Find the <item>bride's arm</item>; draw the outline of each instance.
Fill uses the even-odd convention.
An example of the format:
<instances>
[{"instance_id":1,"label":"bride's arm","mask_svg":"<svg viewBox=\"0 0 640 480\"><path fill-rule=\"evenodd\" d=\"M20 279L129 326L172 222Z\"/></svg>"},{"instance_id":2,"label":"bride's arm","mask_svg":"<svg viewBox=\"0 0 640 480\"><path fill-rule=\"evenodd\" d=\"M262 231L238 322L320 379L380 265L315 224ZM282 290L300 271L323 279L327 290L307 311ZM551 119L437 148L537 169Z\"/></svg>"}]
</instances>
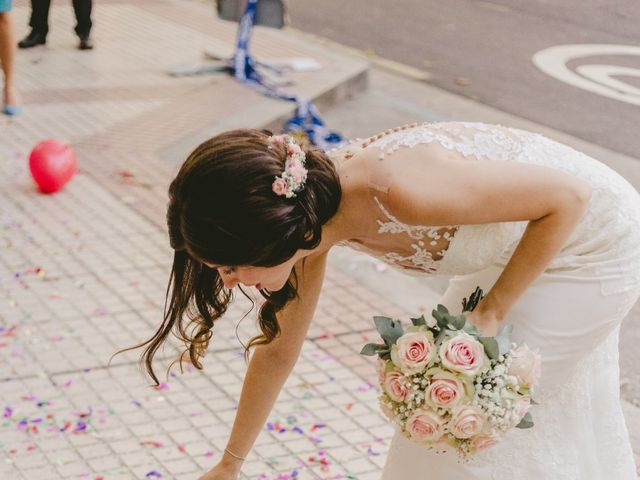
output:
<instances>
[{"instance_id":1,"label":"bride's arm","mask_svg":"<svg viewBox=\"0 0 640 480\"><path fill-rule=\"evenodd\" d=\"M300 260L295 267L298 280L298 299L292 300L278 316L278 321L281 328L281 335L270 344L256 347L251 359L244 381L238 408L230 437L227 446L230 451L245 458L263 427L283 385L296 363L316 307L324 275L326 263L326 252L316 256L308 257L303 267ZM234 466L240 469L240 461L226 452L220 463Z\"/></svg>"},{"instance_id":2,"label":"bride's arm","mask_svg":"<svg viewBox=\"0 0 640 480\"><path fill-rule=\"evenodd\" d=\"M515 302L526 289L542 272L568 239L586 211L591 194L591 187L586 181L559 170L541 166L505 161L475 161L447 159L443 161L430 161L428 170L429 180L417 183L414 176L397 180L389 195L390 206L397 213L401 221L423 225L458 225L516 221L530 221L521 240L497 282L479 305L477 315L494 316L498 321L504 318Z\"/></svg>"}]
</instances>

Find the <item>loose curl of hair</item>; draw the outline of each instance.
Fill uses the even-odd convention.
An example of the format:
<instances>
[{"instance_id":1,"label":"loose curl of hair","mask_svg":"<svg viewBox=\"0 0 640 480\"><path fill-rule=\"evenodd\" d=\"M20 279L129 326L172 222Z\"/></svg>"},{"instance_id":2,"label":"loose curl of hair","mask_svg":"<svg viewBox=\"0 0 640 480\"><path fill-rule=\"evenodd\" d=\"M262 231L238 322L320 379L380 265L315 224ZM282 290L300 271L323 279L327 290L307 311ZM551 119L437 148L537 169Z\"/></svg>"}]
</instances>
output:
<instances>
[{"instance_id":1,"label":"loose curl of hair","mask_svg":"<svg viewBox=\"0 0 640 480\"><path fill-rule=\"evenodd\" d=\"M220 134L198 146L189 156L170 185L167 221L171 246L174 250L174 259L166 294L164 321L151 339L117 353L146 346L140 360L153 380L160 385L151 365L155 353L172 331L187 347L167 370L177 361L182 369L183 358L188 352L191 365L202 370L201 360L212 337L215 321L225 313L233 298L233 290L225 288L217 269L208 268L205 263L229 266L276 266L290 259L300 249L313 249L320 244L323 225L336 214L341 197L340 180L333 164L323 151L300 142L306 156L305 167L308 171L305 187L289 200L272 192L272 182L284 169L286 154L283 144L270 146L268 139L272 134L269 130L237 129ZM244 348L244 355L247 362L250 348L272 342L281 333L277 315L289 301L297 297L297 279L294 272L280 291L259 291L266 300L260 308L258 322L262 334L252 338Z\"/></svg>"}]
</instances>

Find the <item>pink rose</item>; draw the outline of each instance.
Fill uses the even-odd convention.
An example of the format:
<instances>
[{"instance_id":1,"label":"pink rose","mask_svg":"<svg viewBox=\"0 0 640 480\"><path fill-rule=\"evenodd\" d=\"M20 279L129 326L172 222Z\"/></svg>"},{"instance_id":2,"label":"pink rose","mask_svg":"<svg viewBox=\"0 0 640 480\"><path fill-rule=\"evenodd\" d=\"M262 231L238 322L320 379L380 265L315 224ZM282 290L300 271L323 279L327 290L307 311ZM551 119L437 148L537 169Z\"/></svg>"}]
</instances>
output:
<instances>
[{"instance_id":1,"label":"pink rose","mask_svg":"<svg viewBox=\"0 0 640 480\"><path fill-rule=\"evenodd\" d=\"M288 185L286 181L284 179L280 178L276 178L272 185L272 190L278 195L284 195L287 193L288 189Z\"/></svg>"},{"instance_id":2,"label":"pink rose","mask_svg":"<svg viewBox=\"0 0 640 480\"><path fill-rule=\"evenodd\" d=\"M289 164L287 168L287 172L292 176L296 183L300 183L304 181L307 171L299 161L294 161Z\"/></svg>"},{"instance_id":3,"label":"pink rose","mask_svg":"<svg viewBox=\"0 0 640 480\"><path fill-rule=\"evenodd\" d=\"M470 444L470 449L472 453L481 451L491 447L496 444L500 441L501 437L497 435L487 434L481 434L472 438Z\"/></svg>"},{"instance_id":4,"label":"pink rose","mask_svg":"<svg viewBox=\"0 0 640 480\"><path fill-rule=\"evenodd\" d=\"M470 405L464 405L457 408L452 412L452 416L449 425L450 432L456 437L462 439L467 439L476 435L482 431L486 420L483 414L476 408Z\"/></svg>"},{"instance_id":5,"label":"pink rose","mask_svg":"<svg viewBox=\"0 0 640 480\"><path fill-rule=\"evenodd\" d=\"M441 370L431 377L431 382L426 391L426 398L430 405L439 408L450 408L457 405L465 396L465 390L463 384L454 374Z\"/></svg>"},{"instance_id":6,"label":"pink rose","mask_svg":"<svg viewBox=\"0 0 640 480\"><path fill-rule=\"evenodd\" d=\"M541 358L539 354L530 350L526 345L521 345L509 352L512 359L511 365L508 370L508 374L515 375L524 386L531 388L536 384L541 374Z\"/></svg>"},{"instance_id":7,"label":"pink rose","mask_svg":"<svg viewBox=\"0 0 640 480\"><path fill-rule=\"evenodd\" d=\"M442 363L445 368L470 376L474 376L485 366L485 355L483 345L467 333L462 332L450 339L442 343L439 351Z\"/></svg>"},{"instance_id":8,"label":"pink rose","mask_svg":"<svg viewBox=\"0 0 640 480\"><path fill-rule=\"evenodd\" d=\"M284 144L286 136L287 135L281 134L283 135L277 135L270 137L270 141L273 143L278 144Z\"/></svg>"},{"instance_id":9,"label":"pink rose","mask_svg":"<svg viewBox=\"0 0 640 480\"><path fill-rule=\"evenodd\" d=\"M290 156L298 156L303 153L302 150L299 145L294 143L290 143L288 146L287 151L287 155Z\"/></svg>"},{"instance_id":10,"label":"pink rose","mask_svg":"<svg viewBox=\"0 0 640 480\"><path fill-rule=\"evenodd\" d=\"M419 331L406 333L397 340L396 344L392 346L391 353L391 359L396 366L408 373L417 373L423 370L433 359L435 352L435 345L431 332Z\"/></svg>"},{"instance_id":11,"label":"pink rose","mask_svg":"<svg viewBox=\"0 0 640 480\"><path fill-rule=\"evenodd\" d=\"M384 383L384 389L392 400L396 402L403 402L408 394L409 390L408 386L403 374L397 371L392 371L385 374Z\"/></svg>"},{"instance_id":12,"label":"pink rose","mask_svg":"<svg viewBox=\"0 0 640 480\"><path fill-rule=\"evenodd\" d=\"M430 410L420 409L408 418L405 425L405 429L410 435L412 440L420 442L435 442L440 439L444 432L444 420L437 414Z\"/></svg>"}]
</instances>

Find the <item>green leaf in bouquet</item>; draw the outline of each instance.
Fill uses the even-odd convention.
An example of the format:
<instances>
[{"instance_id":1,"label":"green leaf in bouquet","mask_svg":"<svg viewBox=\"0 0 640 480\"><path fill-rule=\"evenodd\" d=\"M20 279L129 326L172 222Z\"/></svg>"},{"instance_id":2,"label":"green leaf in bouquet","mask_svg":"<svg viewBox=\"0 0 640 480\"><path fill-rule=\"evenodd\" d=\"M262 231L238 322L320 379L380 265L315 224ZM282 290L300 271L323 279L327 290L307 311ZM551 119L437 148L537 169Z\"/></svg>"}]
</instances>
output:
<instances>
[{"instance_id":1,"label":"green leaf in bouquet","mask_svg":"<svg viewBox=\"0 0 640 480\"><path fill-rule=\"evenodd\" d=\"M442 330L442 329L446 329L449 323L449 318L448 311L445 306L438 304L437 309L432 311L432 315L437 322L438 327Z\"/></svg>"},{"instance_id":2,"label":"green leaf in bouquet","mask_svg":"<svg viewBox=\"0 0 640 480\"><path fill-rule=\"evenodd\" d=\"M467 333L473 336L477 337L481 336L481 332L478 330L476 326L472 324L467 322L464 326L462 330Z\"/></svg>"},{"instance_id":3,"label":"green leaf in bouquet","mask_svg":"<svg viewBox=\"0 0 640 480\"><path fill-rule=\"evenodd\" d=\"M371 356L376 354L383 350L388 350L387 346L383 344L378 344L370 343L365 345L362 349L360 353L362 355Z\"/></svg>"},{"instance_id":4,"label":"green leaf in bouquet","mask_svg":"<svg viewBox=\"0 0 640 480\"><path fill-rule=\"evenodd\" d=\"M411 318L412 324L415 326L426 326L427 324L426 320L424 317L424 315L419 316L421 317L415 318Z\"/></svg>"},{"instance_id":5,"label":"green leaf in bouquet","mask_svg":"<svg viewBox=\"0 0 640 480\"><path fill-rule=\"evenodd\" d=\"M494 337L479 337L478 340L484 347L485 351L487 355L490 359L495 360L500 356L498 343Z\"/></svg>"},{"instance_id":6,"label":"green leaf in bouquet","mask_svg":"<svg viewBox=\"0 0 640 480\"><path fill-rule=\"evenodd\" d=\"M374 320L377 330L387 346L390 347L404 334L404 330L401 325L400 321L395 321L389 317L375 316Z\"/></svg>"},{"instance_id":7,"label":"green leaf in bouquet","mask_svg":"<svg viewBox=\"0 0 640 480\"><path fill-rule=\"evenodd\" d=\"M446 329L442 328L438 333L435 339L435 345L437 349L441 344L446 334Z\"/></svg>"},{"instance_id":8,"label":"green leaf in bouquet","mask_svg":"<svg viewBox=\"0 0 640 480\"><path fill-rule=\"evenodd\" d=\"M495 338L498 344L499 350L499 355L503 355L510 351L511 345L510 335L513 329L513 325L505 325Z\"/></svg>"},{"instance_id":9,"label":"green leaf in bouquet","mask_svg":"<svg viewBox=\"0 0 640 480\"><path fill-rule=\"evenodd\" d=\"M382 327L393 325L394 322L392 318L383 316L374 316L373 318L377 329L380 334L381 328Z\"/></svg>"},{"instance_id":10,"label":"green leaf in bouquet","mask_svg":"<svg viewBox=\"0 0 640 480\"><path fill-rule=\"evenodd\" d=\"M517 426L516 424L516 428L525 429L530 428L534 426L534 423L531 415L528 411Z\"/></svg>"},{"instance_id":11,"label":"green leaf in bouquet","mask_svg":"<svg viewBox=\"0 0 640 480\"><path fill-rule=\"evenodd\" d=\"M468 302L465 296L462 302L463 311L473 311L483 297L483 293L482 289L478 286L474 292L470 296Z\"/></svg>"},{"instance_id":12,"label":"green leaf in bouquet","mask_svg":"<svg viewBox=\"0 0 640 480\"><path fill-rule=\"evenodd\" d=\"M449 319L449 325L455 329L458 330L462 330L464 327L466 323L466 317L465 315L455 316L451 316L450 314Z\"/></svg>"},{"instance_id":13,"label":"green leaf in bouquet","mask_svg":"<svg viewBox=\"0 0 640 480\"><path fill-rule=\"evenodd\" d=\"M532 397L530 400L531 405L540 405L540 403L536 402Z\"/></svg>"}]
</instances>

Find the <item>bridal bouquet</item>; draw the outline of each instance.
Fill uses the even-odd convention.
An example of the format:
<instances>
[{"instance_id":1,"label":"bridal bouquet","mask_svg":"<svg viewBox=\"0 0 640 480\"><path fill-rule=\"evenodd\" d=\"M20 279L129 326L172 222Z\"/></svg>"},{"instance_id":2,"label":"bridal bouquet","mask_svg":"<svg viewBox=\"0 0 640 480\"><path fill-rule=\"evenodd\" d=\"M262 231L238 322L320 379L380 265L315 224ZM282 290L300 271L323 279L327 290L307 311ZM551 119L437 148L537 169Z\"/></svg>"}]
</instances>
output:
<instances>
[{"instance_id":1,"label":"bridal bouquet","mask_svg":"<svg viewBox=\"0 0 640 480\"><path fill-rule=\"evenodd\" d=\"M496 337L483 337L478 329L466 321L466 313L473 310L482 297L482 290L478 288L468 299L463 299L463 313L459 316L451 315L442 304L432 311L433 319L411 318L412 325L405 330L400 322L386 317L374 317L375 324L385 344L367 344L360 353L364 355L378 355L377 368L381 391L379 402L385 416L400 427L407 438L418 443L446 450L452 446L463 458L496 444L510 428L529 428L534 425L528 409L533 402L531 393L540 375L540 357L525 345L518 346L510 342L511 326L505 326Z\"/></svg>"}]
</instances>

